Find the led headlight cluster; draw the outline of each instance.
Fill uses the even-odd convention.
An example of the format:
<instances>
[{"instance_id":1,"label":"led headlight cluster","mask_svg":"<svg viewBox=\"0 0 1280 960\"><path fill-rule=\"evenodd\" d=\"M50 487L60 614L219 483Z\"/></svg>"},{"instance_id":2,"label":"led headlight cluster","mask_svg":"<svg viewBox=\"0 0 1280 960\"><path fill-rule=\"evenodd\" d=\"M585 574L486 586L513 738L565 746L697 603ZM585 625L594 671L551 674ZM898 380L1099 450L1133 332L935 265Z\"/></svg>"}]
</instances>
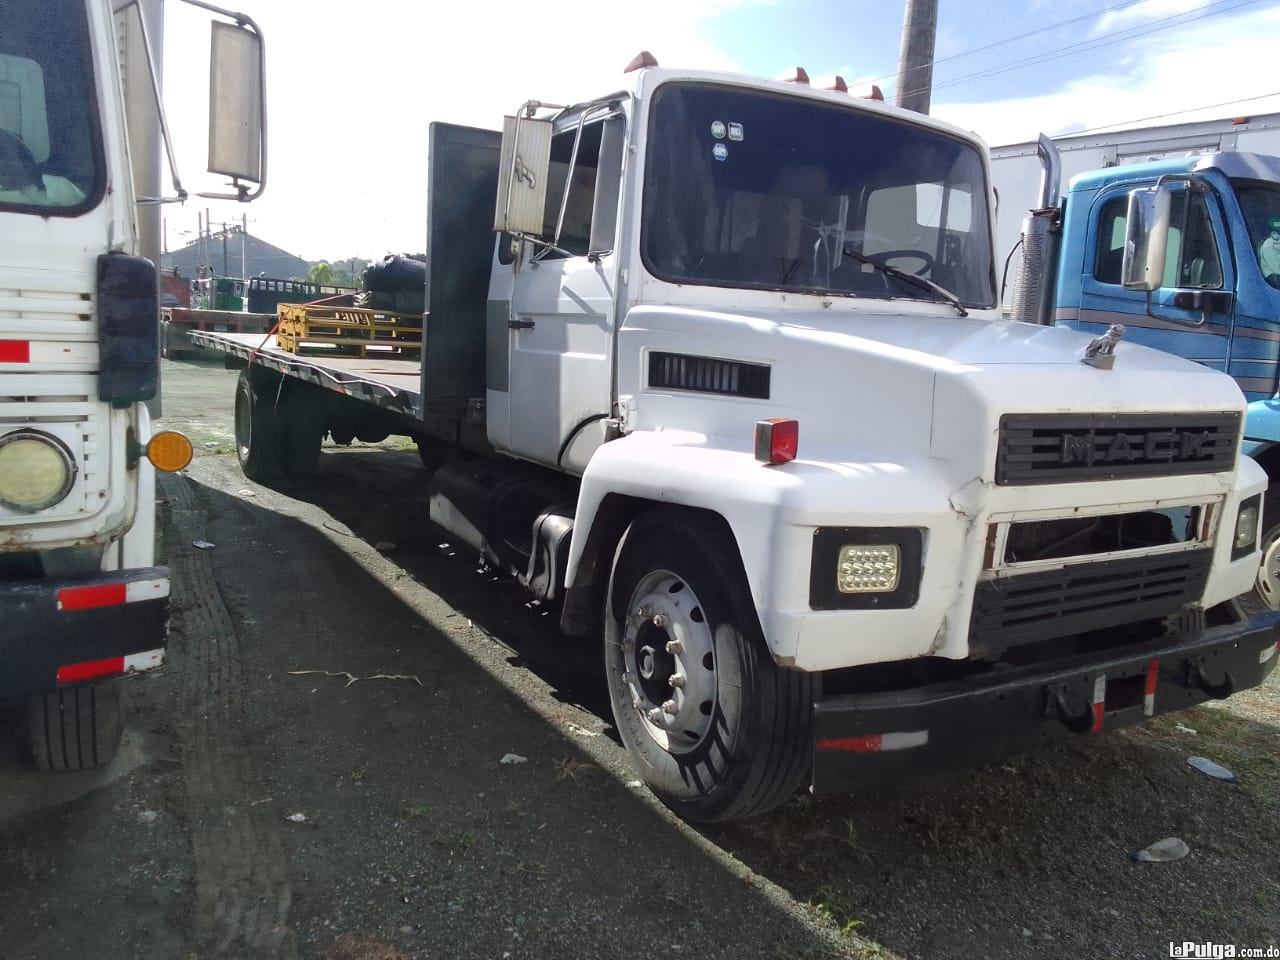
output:
<instances>
[{"instance_id":1,"label":"led headlight cluster","mask_svg":"<svg viewBox=\"0 0 1280 960\"><path fill-rule=\"evenodd\" d=\"M900 580L901 564L901 551L897 544L875 545L845 545L840 548L837 559L837 585L840 592L846 594L891 592L897 589Z\"/></svg>"},{"instance_id":2,"label":"led headlight cluster","mask_svg":"<svg viewBox=\"0 0 1280 960\"><path fill-rule=\"evenodd\" d=\"M76 467L70 452L57 438L37 430L19 430L0 436L0 506L16 512L35 513L56 505L68 495L74 484Z\"/></svg>"}]
</instances>

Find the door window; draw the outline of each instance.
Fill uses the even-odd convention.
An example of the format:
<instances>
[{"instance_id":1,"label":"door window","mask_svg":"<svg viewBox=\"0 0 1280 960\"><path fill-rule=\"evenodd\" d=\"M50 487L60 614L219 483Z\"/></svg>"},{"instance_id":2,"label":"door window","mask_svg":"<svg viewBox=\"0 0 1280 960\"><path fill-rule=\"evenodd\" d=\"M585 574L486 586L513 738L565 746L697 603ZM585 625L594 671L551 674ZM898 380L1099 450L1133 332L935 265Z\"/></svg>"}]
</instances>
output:
<instances>
[{"instance_id":1,"label":"door window","mask_svg":"<svg viewBox=\"0 0 1280 960\"><path fill-rule=\"evenodd\" d=\"M1205 195L1186 190L1174 195L1166 256L1165 286L1196 289L1217 289L1222 287L1222 269L1212 222ZM1120 285L1127 221L1127 196L1121 195L1108 200L1103 206L1099 214L1093 272L1097 282Z\"/></svg>"}]
</instances>

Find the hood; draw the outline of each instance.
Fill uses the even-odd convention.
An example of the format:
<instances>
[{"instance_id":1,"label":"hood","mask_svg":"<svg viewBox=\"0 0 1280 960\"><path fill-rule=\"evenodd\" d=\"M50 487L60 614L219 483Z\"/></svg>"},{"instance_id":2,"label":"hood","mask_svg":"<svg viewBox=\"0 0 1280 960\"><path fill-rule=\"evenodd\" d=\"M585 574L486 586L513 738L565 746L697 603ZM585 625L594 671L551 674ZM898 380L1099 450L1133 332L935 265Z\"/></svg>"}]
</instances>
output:
<instances>
[{"instance_id":1,"label":"hood","mask_svg":"<svg viewBox=\"0 0 1280 960\"><path fill-rule=\"evenodd\" d=\"M801 421L801 455L840 460L922 455L965 464L969 479L991 473L1000 416L1006 413L1244 411L1244 400L1233 379L1182 358L1135 344L1119 344L1113 369L1101 370L1080 362L1092 336L1069 329L934 313L874 313L833 310L797 312L715 312L675 307L634 307L619 333L624 392L637 395L641 428L682 428L729 437L733 447L747 442L754 420L790 416ZM647 387L645 351L659 351L769 365L769 396L759 400L684 392L662 397ZM636 355L641 382L627 386L628 355Z\"/></svg>"}]
</instances>

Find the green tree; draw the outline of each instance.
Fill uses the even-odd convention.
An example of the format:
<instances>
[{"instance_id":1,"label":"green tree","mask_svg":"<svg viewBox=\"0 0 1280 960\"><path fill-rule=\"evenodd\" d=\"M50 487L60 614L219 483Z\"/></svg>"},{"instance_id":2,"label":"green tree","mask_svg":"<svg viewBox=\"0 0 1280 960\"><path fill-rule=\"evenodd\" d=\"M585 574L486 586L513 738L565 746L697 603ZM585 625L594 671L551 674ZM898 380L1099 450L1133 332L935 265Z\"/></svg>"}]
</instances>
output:
<instances>
[{"instance_id":1,"label":"green tree","mask_svg":"<svg viewBox=\"0 0 1280 960\"><path fill-rule=\"evenodd\" d=\"M334 270L331 264L326 261L322 260L312 264L308 271L307 280L312 283L323 285L331 285L335 284Z\"/></svg>"}]
</instances>

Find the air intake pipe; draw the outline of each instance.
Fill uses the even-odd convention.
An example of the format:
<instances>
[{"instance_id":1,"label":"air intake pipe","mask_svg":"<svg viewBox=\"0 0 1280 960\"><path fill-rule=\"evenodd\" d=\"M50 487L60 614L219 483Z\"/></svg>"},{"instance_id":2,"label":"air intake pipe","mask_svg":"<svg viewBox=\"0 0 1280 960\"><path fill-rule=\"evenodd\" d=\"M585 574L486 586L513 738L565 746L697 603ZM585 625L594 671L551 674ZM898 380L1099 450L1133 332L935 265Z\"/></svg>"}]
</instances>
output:
<instances>
[{"instance_id":1,"label":"air intake pipe","mask_svg":"<svg viewBox=\"0 0 1280 960\"><path fill-rule=\"evenodd\" d=\"M1018 268L1010 303L1010 316L1013 321L1050 325L1053 321L1056 279L1061 238L1060 182L1061 168L1059 153L1050 139L1042 133L1038 142L1037 153L1043 169L1038 207L1024 218L1018 256Z\"/></svg>"}]
</instances>

